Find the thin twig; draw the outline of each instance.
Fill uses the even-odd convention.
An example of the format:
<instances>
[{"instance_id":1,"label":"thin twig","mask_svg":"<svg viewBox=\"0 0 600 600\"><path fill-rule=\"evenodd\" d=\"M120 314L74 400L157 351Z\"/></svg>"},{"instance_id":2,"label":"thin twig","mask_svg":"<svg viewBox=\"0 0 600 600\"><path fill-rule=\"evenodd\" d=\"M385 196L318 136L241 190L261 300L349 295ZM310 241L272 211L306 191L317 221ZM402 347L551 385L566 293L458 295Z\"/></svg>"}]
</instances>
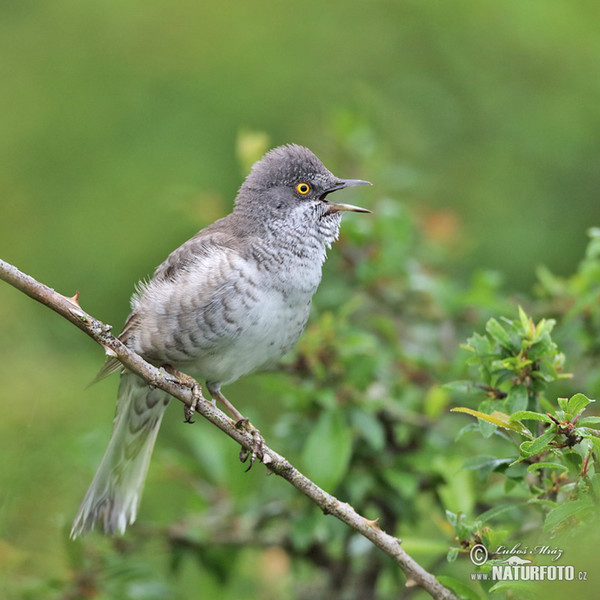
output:
<instances>
[{"instance_id":1,"label":"thin twig","mask_svg":"<svg viewBox=\"0 0 600 600\"><path fill-rule=\"evenodd\" d=\"M110 333L111 327L88 314L78 305L78 293L72 298L66 297L0 259L0 278L34 299L47 306L67 319L104 347L106 352L117 357L126 368L136 373L150 384L163 390L190 407L193 401L189 382L181 383L160 369L148 363L129 349L119 340ZM288 460L265 445L263 449L263 462L269 470L285 479L319 506L325 514L331 514L358 532L391 557L400 565L409 580L422 587L434 598L442 600L456 600L455 596L405 552L399 539L383 531L375 521L370 521L358 514L352 507L326 492L297 470ZM196 411L249 451L253 449L254 437L243 429L236 428L234 422L210 402L202 401L197 404Z\"/></svg>"}]
</instances>

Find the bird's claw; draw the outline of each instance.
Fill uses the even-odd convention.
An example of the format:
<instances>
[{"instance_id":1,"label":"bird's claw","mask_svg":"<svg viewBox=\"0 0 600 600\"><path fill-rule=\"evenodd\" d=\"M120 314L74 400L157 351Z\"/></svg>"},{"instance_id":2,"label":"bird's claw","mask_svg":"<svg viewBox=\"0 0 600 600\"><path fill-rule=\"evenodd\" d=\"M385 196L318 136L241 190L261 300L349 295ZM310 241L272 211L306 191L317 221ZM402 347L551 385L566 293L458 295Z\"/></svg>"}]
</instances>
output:
<instances>
[{"instance_id":1,"label":"bird's claw","mask_svg":"<svg viewBox=\"0 0 600 600\"><path fill-rule=\"evenodd\" d=\"M249 449L242 446L239 456L241 462L244 463L249 460L249 464L246 470L247 473L252 467L257 457L261 462L264 457L264 447L265 443L260 431L251 424L247 418L242 418L235 423L235 427L239 429L243 429L249 433L253 438Z\"/></svg>"},{"instance_id":2,"label":"bird's claw","mask_svg":"<svg viewBox=\"0 0 600 600\"><path fill-rule=\"evenodd\" d=\"M202 397L200 385L194 380L190 381L190 385L192 396L191 405L184 405L184 422L187 423L192 424L196 421L192 419L192 418L200 401L201 401Z\"/></svg>"}]
</instances>

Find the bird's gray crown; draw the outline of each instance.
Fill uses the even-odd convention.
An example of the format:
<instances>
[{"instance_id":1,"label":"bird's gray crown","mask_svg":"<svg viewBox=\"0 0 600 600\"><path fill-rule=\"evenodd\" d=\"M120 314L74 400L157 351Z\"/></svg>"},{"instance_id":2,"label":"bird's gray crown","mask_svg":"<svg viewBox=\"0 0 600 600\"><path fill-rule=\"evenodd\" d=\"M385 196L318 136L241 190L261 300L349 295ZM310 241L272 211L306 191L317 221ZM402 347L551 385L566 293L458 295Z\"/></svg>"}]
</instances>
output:
<instances>
[{"instance_id":1,"label":"bird's gray crown","mask_svg":"<svg viewBox=\"0 0 600 600\"><path fill-rule=\"evenodd\" d=\"M336 178L308 148L294 144L290 144L277 147L271 150L259 161L255 163L242 187L247 189L262 190L279 186L289 186L305 180L325 184L336 180Z\"/></svg>"}]
</instances>

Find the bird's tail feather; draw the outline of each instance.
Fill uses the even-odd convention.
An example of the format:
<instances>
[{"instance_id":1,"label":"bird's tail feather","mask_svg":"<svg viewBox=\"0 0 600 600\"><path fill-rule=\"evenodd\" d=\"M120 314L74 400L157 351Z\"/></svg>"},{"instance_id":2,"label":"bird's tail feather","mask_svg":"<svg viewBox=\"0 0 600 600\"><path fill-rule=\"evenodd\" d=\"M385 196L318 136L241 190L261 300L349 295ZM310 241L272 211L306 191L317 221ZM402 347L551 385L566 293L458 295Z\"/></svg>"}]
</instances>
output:
<instances>
[{"instance_id":1,"label":"bird's tail feather","mask_svg":"<svg viewBox=\"0 0 600 600\"><path fill-rule=\"evenodd\" d=\"M149 386L135 374L127 372L121 375L116 413L110 442L100 465L75 517L71 532L71 538L83 535L93 528L96 522L102 520L105 533L124 533L126 526L134 522L155 441L169 397L165 392Z\"/></svg>"}]
</instances>

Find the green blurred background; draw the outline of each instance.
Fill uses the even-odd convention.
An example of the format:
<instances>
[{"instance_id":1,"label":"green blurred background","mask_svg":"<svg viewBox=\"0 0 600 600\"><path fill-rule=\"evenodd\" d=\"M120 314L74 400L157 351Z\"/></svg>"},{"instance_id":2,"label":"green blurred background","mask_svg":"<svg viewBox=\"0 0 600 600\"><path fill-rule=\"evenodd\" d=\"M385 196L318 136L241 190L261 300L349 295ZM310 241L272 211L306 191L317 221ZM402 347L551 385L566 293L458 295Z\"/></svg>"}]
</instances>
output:
<instances>
[{"instance_id":1,"label":"green blurred background","mask_svg":"<svg viewBox=\"0 0 600 600\"><path fill-rule=\"evenodd\" d=\"M366 204L384 196L409 209L426 236L447 240L447 272L466 281L476 267L502 271L510 290L530 289L540 263L559 273L570 273L584 251L586 228L600 217L597 191L600 184L600 6L594 2L562 1L346 1L289 3L271 1L199 3L188 0L22 2L0 4L0 257L67 295L79 290L84 309L118 328L125 319L134 283L147 275L173 249L201 227L228 212L253 152L246 146L295 142L309 146L336 174L371 179L375 186L359 197ZM64 530L73 515L105 447L114 408L116 379L85 389L102 361L102 351L73 327L5 285L0 285L0 451L0 575L13 592L66 576L69 549ZM169 524L185 510L203 510L203 504L176 469L180 461L201 461L206 477L241 496L258 484L279 495L285 484L265 477L259 468L242 478L234 447L201 422L181 433L179 411L172 409L160 438L142 508L147 519ZM260 376L233 386L230 395L250 417L266 420L278 409L275 394L260 386ZM211 585L218 583L191 568L182 575L182 586ZM241 563L239 583L240 590L253 567ZM164 548L151 553L160 565ZM286 455L284 439L277 447Z\"/></svg>"}]
</instances>

